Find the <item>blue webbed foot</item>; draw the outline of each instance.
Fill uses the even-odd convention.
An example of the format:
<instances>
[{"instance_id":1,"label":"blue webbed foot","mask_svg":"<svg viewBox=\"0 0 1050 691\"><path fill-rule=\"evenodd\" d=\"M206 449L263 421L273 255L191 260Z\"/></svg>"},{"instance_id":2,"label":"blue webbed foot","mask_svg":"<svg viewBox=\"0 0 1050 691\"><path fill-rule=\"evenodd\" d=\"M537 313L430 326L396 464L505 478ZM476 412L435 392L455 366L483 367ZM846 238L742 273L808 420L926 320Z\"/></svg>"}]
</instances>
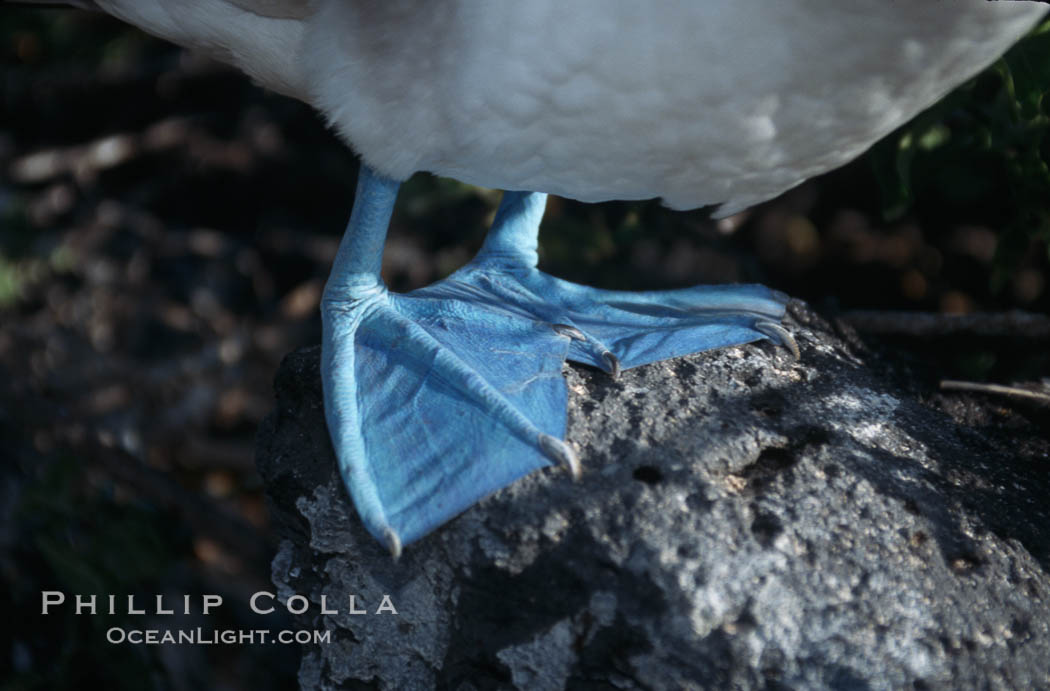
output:
<instances>
[{"instance_id":1,"label":"blue webbed foot","mask_svg":"<svg viewBox=\"0 0 1050 691\"><path fill-rule=\"evenodd\" d=\"M427 534L488 494L541 467L560 463L578 477L580 470L575 454L564 442L567 394L561 366L566 359L597 366L615 375L624 369L676 356L768 338L798 350L781 324L785 298L761 286L711 286L659 292L604 291L570 283L536 270L536 235L546 196L532 193L507 193L483 248L472 262L442 281L407 294L390 294L378 279L379 259L398 184L363 169L353 216L325 291L322 372L327 423L344 480L367 529L397 556L403 546Z\"/></svg>"},{"instance_id":2,"label":"blue webbed foot","mask_svg":"<svg viewBox=\"0 0 1050 691\"><path fill-rule=\"evenodd\" d=\"M768 339L788 348L797 360L799 352L792 335L779 323L784 316L787 296L760 285L712 285L662 291L611 291L575 284L549 275L536 268L536 236L545 201L545 195L507 192L484 246L473 261L440 283L423 289L470 302L484 301L527 318L544 321L572 339L567 359L601 368L615 376L624 369L706 350Z\"/></svg>"},{"instance_id":3,"label":"blue webbed foot","mask_svg":"<svg viewBox=\"0 0 1050 691\"><path fill-rule=\"evenodd\" d=\"M372 295L349 303L326 302L325 315L331 329L323 364L326 370L326 415L345 478L366 526L394 552L455 516L491 492L540 467L561 462L576 476L580 467L571 449L561 440L565 431L566 388L561 371L571 340L546 324L495 311L488 306L429 295L425 290L399 296L380 288Z\"/></svg>"}]
</instances>

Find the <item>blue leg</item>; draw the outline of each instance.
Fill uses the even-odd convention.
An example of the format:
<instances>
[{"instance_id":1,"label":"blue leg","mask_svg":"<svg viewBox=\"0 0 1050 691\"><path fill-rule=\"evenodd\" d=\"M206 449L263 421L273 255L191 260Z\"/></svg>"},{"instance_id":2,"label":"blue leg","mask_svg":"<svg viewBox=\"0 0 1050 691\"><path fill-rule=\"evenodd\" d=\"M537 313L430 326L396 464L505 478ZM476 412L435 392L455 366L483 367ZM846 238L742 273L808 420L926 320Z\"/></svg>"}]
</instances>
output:
<instances>
[{"instance_id":1,"label":"blue leg","mask_svg":"<svg viewBox=\"0 0 1050 691\"><path fill-rule=\"evenodd\" d=\"M558 462L579 475L578 461L564 441L566 390L561 371L570 340L547 324L501 309L500 305L445 296L438 290L400 295L388 293L379 276L382 248L398 185L362 167L353 213L325 289L322 305L322 366L326 419L341 473L366 527L396 555L404 545L426 534L493 491L538 468Z\"/></svg>"},{"instance_id":2,"label":"blue leg","mask_svg":"<svg viewBox=\"0 0 1050 691\"><path fill-rule=\"evenodd\" d=\"M762 286L715 286L663 292L603 291L565 282L536 270L536 241L546 195L514 192L506 193L484 246L472 262L443 281L407 294L389 294L379 276L382 247L399 184L362 167L353 213L324 293L322 363L326 418L343 478L367 529L395 554L492 492L541 467L559 463L578 476L580 464L564 441L567 394L560 368L566 359L592 364L610 372L684 354L767 338L795 345L780 324L784 299Z\"/></svg>"}]
</instances>

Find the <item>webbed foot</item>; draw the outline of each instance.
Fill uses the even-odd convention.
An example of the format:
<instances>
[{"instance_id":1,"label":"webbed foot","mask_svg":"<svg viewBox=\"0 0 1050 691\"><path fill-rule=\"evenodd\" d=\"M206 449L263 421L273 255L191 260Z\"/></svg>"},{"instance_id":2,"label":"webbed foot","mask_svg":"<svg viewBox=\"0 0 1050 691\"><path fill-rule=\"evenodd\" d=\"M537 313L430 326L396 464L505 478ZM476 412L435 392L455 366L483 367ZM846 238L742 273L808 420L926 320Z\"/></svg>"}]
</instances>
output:
<instances>
[{"instance_id":1,"label":"webbed foot","mask_svg":"<svg viewBox=\"0 0 1050 691\"><path fill-rule=\"evenodd\" d=\"M599 290L563 281L536 269L536 235L546 196L527 193L506 193L485 245L472 262L442 281L407 294L389 293L378 279L379 256L397 185L363 169L351 223L325 291L323 361L326 418L343 477L367 529L394 554L492 492L541 467L561 464L577 477L581 468L573 450L564 442L567 392L561 365L567 359L596 366L616 376L620 370L686 354L768 338L798 353L793 338L780 324L786 300L781 294L756 285L706 286L671 291L633 292Z\"/></svg>"},{"instance_id":2,"label":"webbed foot","mask_svg":"<svg viewBox=\"0 0 1050 691\"><path fill-rule=\"evenodd\" d=\"M561 463L576 477L580 471L574 452L563 442L567 393L561 370L571 339L545 323L510 315L493 306L430 295L426 289L403 295L393 294L380 287L372 295L352 301L325 301L326 347L324 358L327 415L330 432L358 511L374 536L390 545L410 543L499 488L542 466Z\"/></svg>"}]
</instances>

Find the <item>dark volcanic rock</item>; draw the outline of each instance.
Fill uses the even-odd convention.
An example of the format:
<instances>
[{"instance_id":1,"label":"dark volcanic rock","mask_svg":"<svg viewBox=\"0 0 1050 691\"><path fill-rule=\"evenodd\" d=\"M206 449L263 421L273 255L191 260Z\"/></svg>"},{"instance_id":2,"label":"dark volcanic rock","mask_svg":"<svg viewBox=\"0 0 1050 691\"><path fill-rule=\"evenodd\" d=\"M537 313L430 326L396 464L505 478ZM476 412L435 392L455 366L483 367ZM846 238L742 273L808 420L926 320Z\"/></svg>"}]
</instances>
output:
<instances>
[{"instance_id":1,"label":"dark volcanic rock","mask_svg":"<svg viewBox=\"0 0 1050 691\"><path fill-rule=\"evenodd\" d=\"M817 318L798 306L793 327L803 351L801 363L766 343L703 354L625 372L617 382L586 368L568 368L571 439L586 469L578 484L556 470L535 473L470 510L393 561L362 528L338 479L323 419L316 347L289 355L277 377L278 405L260 434L258 459L284 538L272 570L281 597L301 593L316 604L298 620L302 627L331 630L331 643L305 648L299 679L306 688L458 689L665 688L1029 688L1050 686L1050 525L1046 444L981 430L917 399L912 386L865 364ZM375 614L386 593L398 614ZM340 614L321 615L321 595ZM369 614L349 614L349 595Z\"/></svg>"}]
</instances>

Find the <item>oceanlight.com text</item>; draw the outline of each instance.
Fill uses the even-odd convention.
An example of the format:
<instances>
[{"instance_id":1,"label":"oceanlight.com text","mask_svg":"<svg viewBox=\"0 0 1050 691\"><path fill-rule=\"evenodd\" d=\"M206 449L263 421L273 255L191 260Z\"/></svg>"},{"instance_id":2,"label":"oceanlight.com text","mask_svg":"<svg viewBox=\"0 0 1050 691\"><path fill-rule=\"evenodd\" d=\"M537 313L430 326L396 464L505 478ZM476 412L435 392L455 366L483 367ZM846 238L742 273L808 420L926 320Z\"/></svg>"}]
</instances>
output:
<instances>
[{"instance_id":1,"label":"oceanlight.com text","mask_svg":"<svg viewBox=\"0 0 1050 691\"><path fill-rule=\"evenodd\" d=\"M237 645L270 644L320 645L331 643L331 632L322 630L282 630L274 631L267 629L235 629L215 630L202 628L174 629L139 629L119 627L110 627L106 633L106 640L112 644L155 645L187 644L194 645Z\"/></svg>"}]
</instances>

